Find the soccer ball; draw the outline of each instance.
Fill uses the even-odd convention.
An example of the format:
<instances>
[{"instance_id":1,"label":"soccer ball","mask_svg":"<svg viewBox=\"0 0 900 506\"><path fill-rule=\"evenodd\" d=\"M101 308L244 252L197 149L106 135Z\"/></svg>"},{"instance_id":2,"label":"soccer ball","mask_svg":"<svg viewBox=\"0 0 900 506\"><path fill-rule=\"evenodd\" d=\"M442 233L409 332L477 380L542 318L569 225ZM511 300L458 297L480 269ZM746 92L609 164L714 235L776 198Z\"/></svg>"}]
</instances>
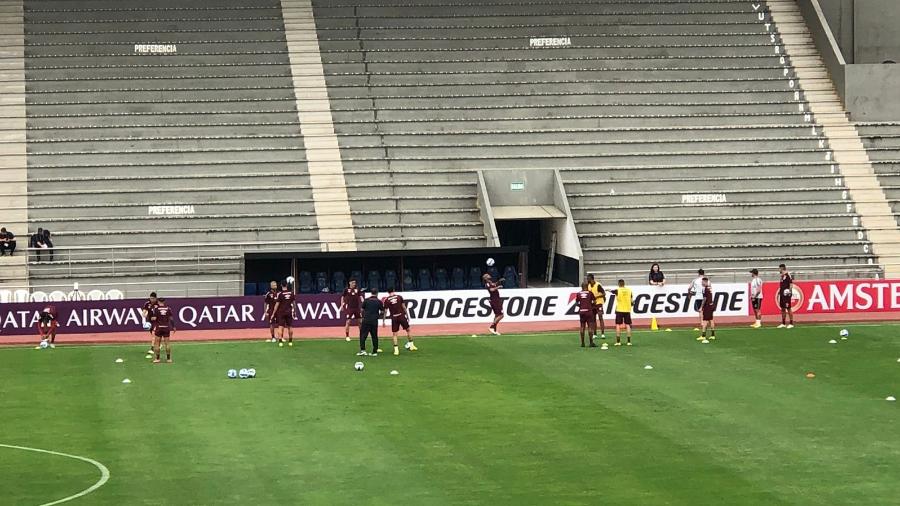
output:
<instances>
[{"instance_id":1,"label":"soccer ball","mask_svg":"<svg viewBox=\"0 0 900 506\"><path fill-rule=\"evenodd\" d=\"M362 362L356 362L354 365L354 369L357 371L362 371L364 368L364 363Z\"/></svg>"},{"instance_id":2,"label":"soccer ball","mask_svg":"<svg viewBox=\"0 0 900 506\"><path fill-rule=\"evenodd\" d=\"M839 334L841 338L842 337L848 337L849 335L849 331L846 329L842 329Z\"/></svg>"},{"instance_id":3,"label":"soccer ball","mask_svg":"<svg viewBox=\"0 0 900 506\"><path fill-rule=\"evenodd\" d=\"M239 371L238 375L241 379L245 379L249 377L249 373L248 369L244 368L243 368Z\"/></svg>"},{"instance_id":4,"label":"soccer ball","mask_svg":"<svg viewBox=\"0 0 900 506\"><path fill-rule=\"evenodd\" d=\"M486 265L489 267L491 267L495 265L495 260L492 258L488 258L486 261Z\"/></svg>"},{"instance_id":5,"label":"soccer ball","mask_svg":"<svg viewBox=\"0 0 900 506\"><path fill-rule=\"evenodd\" d=\"M408 350L410 349L411 344L408 340L404 345L404 348Z\"/></svg>"},{"instance_id":6,"label":"soccer ball","mask_svg":"<svg viewBox=\"0 0 900 506\"><path fill-rule=\"evenodd\" d=\"M150 322L145 321L142 326L144 330L150 330L152 325L151 324Z\"/></svg>"},{"instance_id":7,"label":"soccer ball","mask_svg":"<svg viewBox=\"0 0 900 506\"><path fill-rule=\"evenodd\" d=\"M49 347L49 342L45 340L42 340L39 345L41 349L45 349Z\"/></svg>"},{"instance_id":8,"label":"soccer ball","mask_svg":"<svg viewBox=\"0 0 900 506\"><path fill-rule=\"evenodd\" d=\"M257 373L256 374L256 370L253 368L247 368L248 378L255 378Z\"/></svg>"},{"instance_id":9,"label":"soccer ball","mask_svg":"<svg viewBox=\"0 0 900 506\"><path fill-rule=\"evenodd\" d=\"M292 276L288 276L286 279L286 282L289 284L293 284L295 280L296 279Z\"/></svg>"},{"instance_id":10,"label":"soccer ball","mask_svg":"<svg viewBox=\"0 0 900 506\"><path fill-rule=\"evenodd\" d=\"M234 379L238 377L238 371L234 369L229 369L227 372L227 377L230 379Z\"/></svg>"}]
</instances>

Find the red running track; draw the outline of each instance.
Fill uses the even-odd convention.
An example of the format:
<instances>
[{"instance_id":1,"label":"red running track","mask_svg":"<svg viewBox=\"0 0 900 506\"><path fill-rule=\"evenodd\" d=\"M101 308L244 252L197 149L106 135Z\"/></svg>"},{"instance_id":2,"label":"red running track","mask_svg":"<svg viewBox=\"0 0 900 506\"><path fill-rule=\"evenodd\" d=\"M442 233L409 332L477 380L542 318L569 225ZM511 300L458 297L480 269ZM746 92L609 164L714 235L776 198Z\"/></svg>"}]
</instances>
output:
<instances>
[{"instance_id":1,"label":"red running track","mask_svg":"<svg viewBox=\"0 0 900 506\"><path fill-rule=\"evenodd\" d=\"M173 341L215 341L261 339L268 337L268 329L250 329L210 330L194 330L180 331L173 335ZM871 312L867 313L856 313L806 314L796 317L796 324L813 323L893 322L900 320L900 312ZM149 341L148 333L143 331L123 333L68 334L60 333L57 337L57 344L90 344L143 343ZM501 333L515 334L549 332L578 332L578 321L563 321L519 323L500 323ZM471 324L421 325L413 327L413 336L470 335L488 335L488 324ZM299 327L294 329L294 337L300 339L344 338L344 327ZM39 340L37 336L0 336L0 346L33 345ZM752 323L752 317L723 317L716 320L720 324L733 326ZM698 325L695 321L680 319L670 323L659 321L660 328L692 327ZM649 328L649 319L636 319L634 328L642 330ZM774 326L781 322L775 317L769 317L763 321L765 326ZM389 335L390 328L381 327L382 338ZM611 321L607 321L607 332L612 333L614 327ZM358 335L351 326L351 337L357 339Z\"/></svg>"}]
</instances>

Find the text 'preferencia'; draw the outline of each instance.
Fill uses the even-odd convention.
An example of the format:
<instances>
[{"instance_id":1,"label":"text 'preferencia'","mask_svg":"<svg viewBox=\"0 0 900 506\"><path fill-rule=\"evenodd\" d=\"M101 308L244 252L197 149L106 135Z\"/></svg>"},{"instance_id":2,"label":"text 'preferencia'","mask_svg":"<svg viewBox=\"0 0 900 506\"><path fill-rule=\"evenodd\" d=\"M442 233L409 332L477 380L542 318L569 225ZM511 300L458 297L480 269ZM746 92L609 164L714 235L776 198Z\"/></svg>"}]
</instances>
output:
<instances>
[{"instance_id":1,"label":"text 'preferencia'","mask_svg":"<svg viewBox=\"0 0 900 506\"><path fill-rule=\"evenodd\" d=\"M715 193L711 194L682 194L681 204L714 204L727 203L726 195L722 193Z\"/></svg>"},{"instance_id":2,"label":"text 'preferencia'","mask_svg":"<svg viewBox=\"0 0 900 506\"><path fill-rule=\"evenodd\" d=\"M177 52L177 48L175 44L134 44L134 53L139 54L174 54Z\"/></svg>"},{"instance_id":3,"label":"text 'preferencia'","mask_svg":"<svg viewBox=\"0 0 900 506\"><path fill-rule=\"evenodd\" d=\"M159 205L157 206L148 206L148 215L191 215L195 214L195 210L194 205Z\"/></svg>"},{"instance_id":4,"label":"text 'preferencia'","mask_svg":"<svg viewBox=\"0 0 900 506\"><path fill-rule=\"evenodd\" d=\"M573 45L570 37L540 37L538 38L530 38L529 43L530 47L564 47Z\"/></svg>"}]
</instances>

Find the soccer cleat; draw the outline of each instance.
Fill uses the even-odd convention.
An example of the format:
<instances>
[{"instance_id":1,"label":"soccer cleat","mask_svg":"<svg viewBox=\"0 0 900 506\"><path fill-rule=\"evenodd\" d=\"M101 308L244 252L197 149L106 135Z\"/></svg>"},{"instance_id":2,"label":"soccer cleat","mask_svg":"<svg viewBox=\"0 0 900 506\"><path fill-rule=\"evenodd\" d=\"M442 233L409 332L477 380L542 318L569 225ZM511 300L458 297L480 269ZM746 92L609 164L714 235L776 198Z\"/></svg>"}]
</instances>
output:
<instances>
[{"instance_id":1,"label":"soccer cleat","mask_svg":"<svg viewBox=\"0 0 900 506\"><path fill-rule=\"evenodd\" d=\"M171 358L167 358L166 363L173 363L173 360Z\"/></svg>"},{"instance_id":2,"label":"soccer cleat","mask_svg":"<svg viewBox=\"0 0 900 506\"><path fill-rule=\"evenodd\" d=\"M632 346L632 342L628 341L627 343L626 341L626 346Z\"/></svg>"},{"instance_id":3,"label":"soccer cleat","mask_svg":"<svg viewBox=\"0 0 900 506\"><path fill-rule=\"evenodd\" d=\"M606 338L605 334L602 334L601 332L600 339L606 339Z\"/></svg>"},{"instance_id":4,"label":"soccer cleat","mask_svg":"<svg viewBox=\"0 0 900 506\"><path fill-rule=\"evenodd\" d=\"M374 353L370 353L369 356L374 357L378 355L378 352L372 352Z\"/></svg>"},{"instance_id":5,"label":"soccer cleat","mask_svg":"<svg viewBox=\"0 0 900 506\"><path fill-rule=\"evenodd\" d=\"M399 356L400 352L399 353L399 348L398 346L394 346L393 349L393 355L395 356Z\"/></svg>"},{"instance_id":6,"label":"soccer cleat","mask_svg":"<svg viewBox=\"0 0 900 506\"><path fill-rule=\"evenodd\" d=\"M621 346L621 342L617 342L613 345L616 346Z\"/></svg>"},{"instance_id":7,"label":"soccer cleat","mask_svg":"<svg viewBox=\"0 0 900 506\"><path fill-rule=\"evenodd\" d=\"M703 344L709 344L710 341L705 339L700 342Z\"/></svg>"},{"instance_id":8,"label":"soccer cleat","mask_svg":"<svg viewBox=\"0 0 900 506\"><path fill-rule=\"evenodd\" d=\"M160 359L157 358L153 360L152 363L157 364L159 364L161 362Z\"/></svg>"},{"instance_id":9,"label":"soccer cleat","mask_svg":"<svg viewBox=\"0 0 900 506\"><path fill-rule=\"evenodd\" d=\"M154 352L154 351L152 348L145 353L149 354L153 354Z\"/></svg>"},{"instance_id":10,"label":"soccer cleat","mask_svg":"<svg viewBox=\"0 0 900 506\"><path fill-rule=\"evenodd\" d=\"M408 350L411 351L418 351L418 348L411 342L409 342L409 345Z\"/></svg>"},{"instance_id":11,"label":"soccer cleat","mask_svg":"<svg viewBox=\"0 0 900 506\"><path fill-rule=\"evenodd\" d=\"M348 342L352 341L350 340L352 339L348 336L346 336L345 340Z\"/></svg>"},{"instance_id":12,"label":"soccer cleat","mask_svg":"<svg viewBox=\"0 0 900 506\"><path fill-rule=\"evenodd\" d=\"M355 355L360 356L364 356L368 355L368 354L365 350L361 350Z\"/></svg>"},{"instance_id":13,"label":"soccer cleat","mask_svg":"<svg viewBox=\"0 0 900 506\"><path fill-rule=\"evenodd\" d=\"M782 323L783 324L778 325L777 328L786 328L786 325Z\"/></svg>"},{"instance_id":14,"label":"soccer cleat","mask_svg":"<svg viewBox=\"0 0 900 506\"><path fill-rule=\"evenodd\" d=\"M50 342L49 346L51 349L55 349L55 344L51 343Z\"/></svg>"},{"instance_id":15,"label":"soccer cleat","mask_svg":"<svg viewBox=\"0 0 900 506\"><path fill-rule=\"evenodd\" d=\"M713 335L709 337L709 340L714 340L717 338L715 337L717 336Z\"/></svg>"},{"instance_id":16,"label":"soccer cleat","mask_svg":"<svg viewBox=\"0 0 900 506\"><path fill-rule=\"evenodd\" d=\"M593 334L592 339L596 340L599 337L595 334Z\"/></svg>"},{"instance_id":17,"label":"soccer cleat","mask_svg":"<svg viewBox=\"0 0 900 506\"><path fill-rule=\"evenodd\" d=\"M789 324L785 327L788 329L790 329L794 328L794 325L793 324Z\"/></svg>"},{"instance_id":18,"label":"soccer cleat","mask_svg":"<svg viewBox=\"0 0 900 506\"><path fill-rule=\"evenodd\" d=\"M700 336L696 338L697 341L701 341L707 338L703 337L705 336Z\"/></svg>"},{"instance_id":19,"label":"soccer cleat","mask_svg":"<svg viewBox=\"0 0 900 506\"><path fill-rule=\"evenodd\" d=\"M500 335L498 331L494 328L493 327L489 327L489 332L494 335Z\"/></svg>"},{"instance_id":20,"label":"soccer cleat","mask_svg":"<svg viewBox=\"0 0 900 506\"><path fill-rule=\"evenodd\" d=\"M380 348L379 348L375 350L375 353L381 353L384 351Z\"/></svg>"},{"instance_id":21,"label":"soccer cleat","mask_svg":"<svg viewBox=\"0 0 900 506\"><path fill-rule=\"evenodd\" d=\"M40 350L41 348L39 345L37 347L36 345L34 349L36 350Z\"/></svg>"}]
</instances>

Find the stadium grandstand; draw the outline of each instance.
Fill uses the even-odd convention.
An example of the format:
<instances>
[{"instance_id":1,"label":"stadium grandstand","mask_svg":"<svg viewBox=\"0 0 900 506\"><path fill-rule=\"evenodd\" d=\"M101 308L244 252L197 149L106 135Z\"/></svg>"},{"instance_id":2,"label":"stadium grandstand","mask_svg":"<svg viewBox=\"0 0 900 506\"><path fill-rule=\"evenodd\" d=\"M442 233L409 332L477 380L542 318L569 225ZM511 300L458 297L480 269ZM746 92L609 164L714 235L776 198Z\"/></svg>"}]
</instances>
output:
<instances>
[{"instance_id":1,"label":"stadium grandstand","mask_svg":"<svg viewBox=\"0 0 900 506\"><path fill-rule=\"evenodd\" d=\"M77 282L89 289L124 288L127 296L165 285L172 295L237 295L270 278L249 278L248 258L260 255L294 257L295 270L308 274L303 255L331 256L335 272L355 269L340 260L379 253L408 255L433 276L438 270L468 272L474 263L452 257L511 247L514 251L500 267L518 269L524 286L536 282L577 284L584 273L643 282L650 263L662 263L670 279L687 281L700 265L721 280L736 279L755 266L771 277L783 261L799 276L825 278L881 277L895 272L898 252L897 208L900 195L900 123L851 120L803 14L804 2L724 0L503 1L223 0L138 2L133 0L3 0L0 4L3 49L0 79L3 193L0 222L19 238L18 254L1 259L3 293L50 290ZM52 248L32 241L38 227L52 231Z\"/></svg>"}]
</instances>

